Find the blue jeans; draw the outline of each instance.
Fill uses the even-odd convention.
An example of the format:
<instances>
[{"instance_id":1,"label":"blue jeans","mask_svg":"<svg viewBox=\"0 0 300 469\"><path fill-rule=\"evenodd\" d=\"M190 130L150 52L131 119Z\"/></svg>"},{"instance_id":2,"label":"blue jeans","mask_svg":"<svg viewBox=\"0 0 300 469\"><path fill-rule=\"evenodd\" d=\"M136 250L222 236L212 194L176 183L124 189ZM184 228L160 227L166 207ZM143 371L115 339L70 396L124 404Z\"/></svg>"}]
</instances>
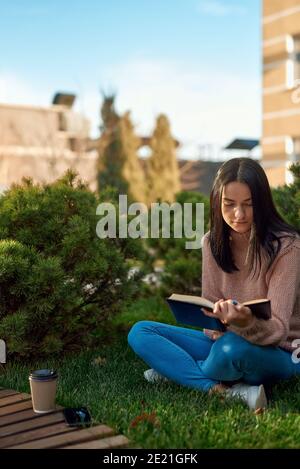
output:
<instances>
[{"instance_id":1,"label":"blue jeans","mask_svg":"<svg viewBox=\"0 0 300 469\"><path fill-rule=\"evenodd\" d=\"M176 383L189 387L207 391L212 387L221 382L241 380L251 385L269 384L282 379L288 379L293 375L300 372L300 363L296 364L292 362L291 353L275 346L261 346L253 344L234 333L229 331L215 341L209 338L201 331L180 327L152 321L140 321L133 326L128 335L129 344L137 355L158 372Z\"/></svg>"}]
</instances>

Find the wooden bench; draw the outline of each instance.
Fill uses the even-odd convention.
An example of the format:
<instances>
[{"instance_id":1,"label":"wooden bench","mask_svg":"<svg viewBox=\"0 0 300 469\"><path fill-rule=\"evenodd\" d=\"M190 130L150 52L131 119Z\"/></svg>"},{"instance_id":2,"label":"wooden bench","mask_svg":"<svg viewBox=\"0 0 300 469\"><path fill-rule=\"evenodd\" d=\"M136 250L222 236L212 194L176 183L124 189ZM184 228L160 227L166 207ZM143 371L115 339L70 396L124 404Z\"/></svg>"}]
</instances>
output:
<instances>
[{"instance_id":1,"label":"wooden bench","mask_svg":"<svg viewBox=\"0 0 300 469\"><path fill-rule=\"evenodd\" d=\"M56 410L47 414L37 414L33 412L32 406L31 395L7 389L0 389L0 448L25 449L43 449L50 448L77 449L93 449L128 448L129 441L124 435L115 435L113 429L103 424L93 426L86 428L69 427L65 424L62 407L58 406Z\"/></svg>"}]
</instances>

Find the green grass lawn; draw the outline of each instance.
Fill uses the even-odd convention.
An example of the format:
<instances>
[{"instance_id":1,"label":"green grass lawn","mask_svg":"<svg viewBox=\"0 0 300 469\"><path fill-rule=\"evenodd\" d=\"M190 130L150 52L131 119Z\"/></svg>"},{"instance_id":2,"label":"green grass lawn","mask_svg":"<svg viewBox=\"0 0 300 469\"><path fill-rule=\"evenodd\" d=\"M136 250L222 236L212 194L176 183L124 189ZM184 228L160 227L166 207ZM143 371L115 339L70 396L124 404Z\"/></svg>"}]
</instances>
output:
<instances>
[{"instance_id":1,"label":"green grass lawn","mask_svg":"<svg viewBox=\"0 0 300 469\"><path fill-rule=\"evenodd\" d=\"M269 408L262 414L256 415L238 400L225 400L219 396L210 396L199 391L185 388L174 383L150 384L143 379L143 372L147 367L133 352L127 344L127 334L128 326L141 319L152 319L172 323L172 318L166 306L161 301L148 299L138 301L124 312L115 322L119 329L118 333L113 336L110 344L100 345L97 350L85 352L79 355L66 357L59 362L50 361L31 364L9 363L1 368L0 379L0 386L29 392L28 374L34 368L53 366L58 369L60 377L56 402L64 406L88 405L95 422L101 422L112 426L116 431L125 435L132 441L132 446L149 448L300 448L300 379L294 378L289 381L274 386L270 396Z\"/></svg>"}]
</instances>

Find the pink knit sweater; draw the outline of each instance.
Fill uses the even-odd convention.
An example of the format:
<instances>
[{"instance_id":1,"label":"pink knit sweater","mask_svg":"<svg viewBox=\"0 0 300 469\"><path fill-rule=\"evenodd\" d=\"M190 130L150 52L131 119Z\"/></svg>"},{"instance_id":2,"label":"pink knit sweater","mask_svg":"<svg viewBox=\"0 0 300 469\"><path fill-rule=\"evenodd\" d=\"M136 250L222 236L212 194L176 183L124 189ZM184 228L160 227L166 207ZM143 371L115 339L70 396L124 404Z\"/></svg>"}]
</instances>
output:
<instances>
[{"instance_id":1,"label":"pink knit sweater","mask_svg":"<svg viewBox=\"0 0 300 469\"><path fill-rule=\"evenodd\" d=\"M243 337L254 344L279 346L289 351L296 350L291 344L293 340L300 339L300 237L291 238L291 236L281 239L282 247L268 272L267 270L267 259L263 256L259 275L252 279L248 272L248 266L245 262L248 244L248 235L242 235L233 231L230 243L235 264L240 270L229 274L224 272L217 264L211 252L207 233L203 236L202 296L214 302L220 299L235 299L240 302L248 301L261 298L269 298L271 302L272 318L266 321L258 319L253 316L251 324L246 327L229 326L228 329ZM206 335L210 335L210 331L205 330Z\"/></svg>"}]
</instances>

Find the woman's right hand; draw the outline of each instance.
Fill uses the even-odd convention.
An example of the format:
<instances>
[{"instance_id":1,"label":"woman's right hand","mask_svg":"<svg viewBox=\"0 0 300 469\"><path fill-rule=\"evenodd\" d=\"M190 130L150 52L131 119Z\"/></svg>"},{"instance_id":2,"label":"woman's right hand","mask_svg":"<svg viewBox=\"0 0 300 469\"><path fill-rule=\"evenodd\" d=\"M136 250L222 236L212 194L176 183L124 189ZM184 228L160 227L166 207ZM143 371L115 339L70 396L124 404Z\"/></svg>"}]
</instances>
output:
<instances>
[{"instance_id":1,"label":"woman's right hand","mask_svg":"<svg viewBox=\"0 0 300 469\"><path fill-rule=\"evenodd\" d=\"M209 335L212 340L216 340L220 338L226 332L216 331L211 331ZM213 313L209 311L204 308L201 309L204 310L205 314L211 317L214 317L214 313ZM215 309L217 304L218 303L224 301L224 299L222 299L215 303Z\"/></svg>"},{"instance_id":2,"label":"woman's right hand","mask_svg":"<svg viewBox=\"0 0 300 469\"><path fill-rule=\"evenodd\" d=\"M247 327L253 320L253 316L250 308L231 299L225 300L220 298L214 305L213 312L209 312L203 308L204 312L207 316L213 317L217 317L224 325L229 326L231 325L239 327Z\"/></svg>"},{"instance_id":3,"label":"woman's right hand","mask_svg":"<svg viewBox=\"0 0 300 469\"><path fill-rule=\"evenodd\" d=\"M224 336L224 332L218 331L214 331L212 334L212 339L215 340L219 339L223 334Z\"/></svg>"}]
</instances>

